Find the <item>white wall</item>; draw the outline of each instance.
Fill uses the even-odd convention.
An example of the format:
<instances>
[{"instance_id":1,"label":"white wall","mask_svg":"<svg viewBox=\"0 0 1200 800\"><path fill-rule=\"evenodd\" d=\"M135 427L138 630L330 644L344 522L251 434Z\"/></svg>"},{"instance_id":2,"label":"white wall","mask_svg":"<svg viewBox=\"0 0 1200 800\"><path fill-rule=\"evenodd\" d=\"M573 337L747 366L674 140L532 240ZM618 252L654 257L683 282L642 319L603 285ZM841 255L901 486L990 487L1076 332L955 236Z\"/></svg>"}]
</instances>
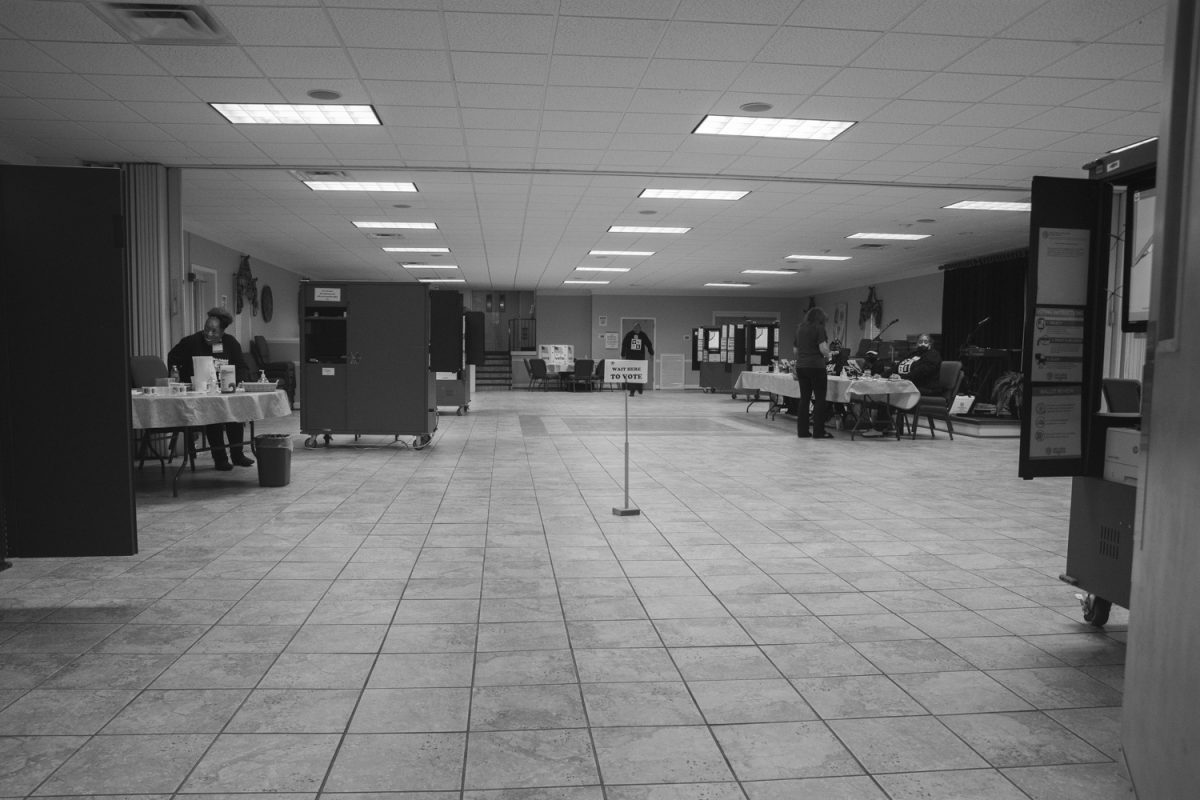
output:
<instances>
[{"instance_id":1,"label":"white wall","mask_svg":"<svg viewBox=\"0 0 1200 800\"><path fill-rule=\"evenodd\" d=\"M884 339L898 340L924 333L941 333L943 288L943 273L890 282L875 283L876 297L882 302L883 310L881 328L897 317L898 322L884 333ZM854 349L864 334L859 322L861 303L867 299L868 286L855 289L819 295L816 301L832 318L834 306L838 303L847 303L847 335L843 345Z\"/></svg>"}]
</instances>

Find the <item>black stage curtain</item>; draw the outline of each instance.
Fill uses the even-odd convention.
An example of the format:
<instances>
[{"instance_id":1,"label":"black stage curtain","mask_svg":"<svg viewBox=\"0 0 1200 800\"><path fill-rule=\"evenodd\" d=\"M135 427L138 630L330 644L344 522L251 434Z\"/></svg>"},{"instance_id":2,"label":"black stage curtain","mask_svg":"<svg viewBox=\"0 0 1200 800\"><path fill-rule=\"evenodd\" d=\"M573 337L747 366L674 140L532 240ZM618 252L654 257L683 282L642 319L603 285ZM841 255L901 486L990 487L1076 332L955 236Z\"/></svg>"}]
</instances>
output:
<instances>
[{"instance_id":1,"label":"black stage curtain","mask_svg":"<svg viewBox=\"0 0 1200 800\"><path fill-rule=\"evenodd\" d=\"M943 266L944 276L942 315L942 357L948 360L963 360L965 373L964 390L984 402L990 402L991 387L996 377L1007 370L1019 370L1025 312L1025 280L1029 250L1022 249ZM965 356L963 347L984 347L985 355Z\"/></svg>"}]
</instances>

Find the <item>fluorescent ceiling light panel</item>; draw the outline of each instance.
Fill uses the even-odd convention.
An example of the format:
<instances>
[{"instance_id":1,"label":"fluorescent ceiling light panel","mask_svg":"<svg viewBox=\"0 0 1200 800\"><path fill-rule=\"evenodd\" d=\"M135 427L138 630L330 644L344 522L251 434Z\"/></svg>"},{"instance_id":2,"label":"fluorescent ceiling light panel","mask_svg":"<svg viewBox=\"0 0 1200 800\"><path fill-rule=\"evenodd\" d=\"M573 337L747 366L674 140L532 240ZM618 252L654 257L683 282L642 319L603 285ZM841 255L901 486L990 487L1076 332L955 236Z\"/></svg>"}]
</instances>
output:
<instances>
[{"instance_id":1,"label":"fluorescent ceiling light panel","mask_svg":"<svg viewBox=\"0 0 1200 800\"><path fill-rule=\"evenodd\" d=\"M638 198L655 199L686 199L731 201L738 200L747 195L750 191L716 190L655 189L645 189Z\"/></svg>"},{"instance_id":2,"label":"fluorescent ceiling light panel","mask_svg":"<svg viewBox=\"0 0 1200 800\"><path fill-rule=\"evenodd\" d=\"M465 283L465 279L459 278L419 278L418 281L422 283Z\"/></svg>"},{"instance_id":3,"label":"fluorescent ceiling light panel","mask_svg":"<svg viewBox=\"0 0 1200 800\"><path fill-rule=\"evenodd\" d=\"M1108 154L1115 154L1123 152L1157 140L1158 137L1152 137L1112 150L1108 151Z\"/></svg>"},{"instance_id":4,"label":"fluorescent ceiling light panel","mask_svg":"<svg viewBox=\"0 0 1200 800\"><path fill-rule=\"evenodd\" d=\"M692 229L689 227L662 227L640 226L611 226L607 231L611 233L632 233L655 234L684 234Z\"/></svg>"},{"instance_id":5,"label":"fluorescent ceiling light panel","mask_svg":"<svg viewBox=\"0 0 1200 800\"><path fill-rule=\"evenodd\" d=\"M816 140L828 141L833 139L856 123L849 121L839 121L707 115L693 132L697 134L704 134Z\"/></svg>"},{"instance_id":6,"label":"fluorescent ceiling light panel","mask_svg":"<svg viewBox=\"0 0 1200 800\"><path fill-rule=\"evenodd\" d=\"M449 248L443 247L383 247L382 250L386 252L401 253L409 252L414 253L447 253L451 252Z\"/></svg>"},{"instance_id":7,"label":"fluorescent ceiling light panel","mask_svg":"<svg viewBox=\"0 0 1200 800\"><path fill-rule=\"evenodd\" d=\"M931 234L909 234L887 233L860 232L848 236L845 238L854 239L869 239L892 240L918 240L931 237Z\"/></svg>"},{"instance_id":8,"label":"fluorescent ceiling light panel","mask_svg":"<svg viewBox=\"0 0 1200 800\"><path fill-rule=\"evenodd\" d=\"M373 182L351 181L303 181L309 188L315 191L363 191L386 192L417 192L415 184L408 182Z\"/></svg>"},{"instance_id":9,"label":"fluorescent ceiling light panel","mask_svg":"<svg viewBox=\"0 0 1200 800\"><path fill-rule=\"evenodd\" d=\"M602 267L580 266L575 268L575 271L607 272L620 273L630 272L630 268L618 267Z\"/></svg>"},{"instance_id":10,"label":"fluorescent ceiling light panel","mask_svg":"<svg viewBox=\"0 0 1200 800\"><path fill-rule=\"evenodd\" d=\"M704 284L705 287L716 287L727 288L731 287L736 288L745 287L749 287L753 284L748 283L734 282L712 282Z\"/></svg>"},{"instance_id":11,"label":"fluorescent ceiling light panel","mask_svg":"<svg viewBox=\"0 0 1200 800\"><path fill-rule=\"evenodd\" d=\"M634 251L612 250L590 250L588 255L599 256L651 256L655 254L655 251Z\"/></svg>"},{"instance_id":12,"label":"fluorescent ceiling light panel","mask_svg":"<svg viewBox=\"0 0 1200 800\"><path fill-rule=\"evenodd\" d=\"M800 273L796 270L784 269L779 270L769 269L746 269L741 270L742 274L784 275L795 275Z\"/></svg>"},{"instance_id":13,"label":"fluorescent ceiling light panel","mask_svg":"<svg viewBox=\"0 0 1200 800\"><path fill-rule=\"evenodd\" d=\"M299 105L285 104L210 103L214 109L232 123L237 124L345 125L381 125L380 121L371 105L352 105L316 104Z\"/></svg>"},{"instance_id":14,"label":"fluorescent ceiling light panel","mask_svg":"<svg viewBox=\"0 0 1200 800\"><path fill-rule=\"evenodd\" d=\"M404 263L400 265L407 269L427 269L440 270L459 269L458 265L444 264L414 264Z\"/></svg>"},{"instance_id":15,"label":"fluorescent ceiling light panel","mask_svg":"<svg viewBox=\"0 0 1200 800\"><path fill-rule=\"evenodd\" d=\"M1031 210L1031 203L1025 202L981 201L962 201L943 207L946 209L969 210L1014 211L1020 211L1027 212Z\"/></svg>"},{"instance_id":16,"label":"fluorescent ceiling light panel","mask_svg":"<svg viewBox=\"0 0 1200 800\"><path fill-rule=\"evenodd\" d=\"M564 280L563 284L584 285L606 285L610 283L609 281L605 280Z\"/></svg>"},{"instance_id":17,"label":"fluorescent ceiling light panel","mask_svg":"<svg viewBox=\"0 0 1200 800\"><path fill-rule=\"evenodd\" d=\"M851 260L852 257L844 256L816 255L793 254L786 257L785 260L806 260L829 261L838 261Z\"/></svg>"},{"instance_id":18,"label":"fluorescent ceiling light panel","mask_svg":"<svg viewBox=\"0 0 1200 800\"><path fill-rule=\"evenodd\" d=\"M437 230L437 224L430 222L383 222L355 221L351 224L358 228L369 229L406 229Z\"/></svg>"}]
</instances>

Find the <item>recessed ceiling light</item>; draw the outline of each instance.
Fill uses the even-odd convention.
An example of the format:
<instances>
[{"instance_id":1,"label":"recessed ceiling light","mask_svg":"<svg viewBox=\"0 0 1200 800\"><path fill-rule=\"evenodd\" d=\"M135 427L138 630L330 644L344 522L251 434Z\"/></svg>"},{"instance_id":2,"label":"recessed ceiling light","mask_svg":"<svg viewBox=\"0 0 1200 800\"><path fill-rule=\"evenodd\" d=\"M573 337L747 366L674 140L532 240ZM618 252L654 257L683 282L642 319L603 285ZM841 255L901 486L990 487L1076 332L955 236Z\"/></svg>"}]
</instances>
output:
<instances>
[{"instance_id":1,"label":"recessed ceiling light","mask_svg":"<svg viewBox=\"0 0 1200 800\"><path fill-rule=\"evenodd\" d=\"M352 224L356 227L366 229L413 229L432 230L437 229L437 224L430 222L382 222L354 221Z\"/></svg>"},{"instance_id":2,"label":"recessed ceiling light","mask_svg":"<svg viewBox=\"0 0 1200 800\"><path fill-rule=\"evenodd\" d=\"M882 233L860 232L848 236L845 238L854 239L870 239L893 240L918 240L931 237L931 234L911 234L889 233Z\"/></svg>"},{"instance_id":3,"label":"recessed ceiling light","mask_svg":"<svg viewBox=\"0 0 1200 800\"><path fill-rule=\"evenodd\" d=\"M1159 137L1150 137L1120 148L1108 151L1108 154L1115 154L1123 152L1157 140Z\"/></svg>"},{"instance_id":4,"label":"recessed ceiling light","mask_svg":"<svg viewBox=\"0 0 1200 800\"><path fill-rule=\"evenodd\" d=\"M772 104L764 102L749 102L739 106L739 110L749 113L762 113L770 110L773 108Z\"/></svg>"},{"instance_id":5,"label":"recessed ceiling light","mask_svg":"<svg viewBox=\"0 0 1200 800\"><path fill-rule=\"evenodd\" d=\"M962 201L943 207L944 209L972 210L1015 211L1031 211L1031 203L1027 202L975 201Z\"/></svg>"},{"instance_id":6,"label":"recessed ceiling light","mask_svg":"<svg viewBox=\"0 0 1200 800\"><path fill-rule=\"evenodd\" d=\"M284 104L216 103L209 104L233 124L285 124L308 125L382 125L371 105L344 105L322 104L300 105Z\"/></svg>"},{"instance_id":7,"label":"recessed ceiling light","mask_svg":"<svg viewBox=\"0 0 1200 800\"><path fill-rule=\"evenodd\" d=\"M840 121L707 115L692 133L701 134L748 136L774 138L804 139L829 141L833 139L856 123L849 121Z\"/></svg>"},{"instance_id":8,"label":"recessed ceiling light","mask_svg":"<svg viewBox=\"0 0 1200 800\"><path fill-rule=\"evenodd\" d=\"M562 281L564 284L581 285L606 285L610 283L608 280L578 280L570 279Z\"/></svg>"},{"instance_id":9,"label":"recessed ceiling light","mask_svg":"<svg viewBox=\"0 0 1200 800\"><path fill-rule=\"evenodd\" d=\"M458 265L440 264L428 264L402 263L401 265L406 269L420 269L443 270L459 269Z\"/></svg>"},{"instance_id":10,"label":"recessed ceiling light","mask_svg":"<svg viewBox=\"0 0 1200 800\"><path fill-rule=\"evenodd\" d=\"M718 190L657 189L647 188L640 194L638 198L661 199L689 199L712 200L723 200L728 201L737 200L747 195L750 191Z\"/></svg>"},{"instance_id":11,"label":"recessed ceiling light","mask_svg":"<svg viewBox=\"0 0 1200 800\"><path fill-rule=\"evenodd\" d=\"M602 267L580 266L575 268L575 271L605 272L620 273L625 273L630 271L630 268L618 267Z\"/></svg>"},{"instance_id":12,"label":"recessed ceiling light","mask_svg":"<svg viewBox=\"0 0 1200 800\"><path fill-rule=\"evenodd\" d=\"M306 92L307 96L315 100L330 101L340 99L342 95L340 92L333 90L316 89Z\"/></svg>"},{"instance_id":13,"label":"recessed ceiling light","mask_svg":"<svg viewBox=\"0 0 1200 800\"><path fill-rule=\"evenodd\" d=\"M607 231L611 233L633 233L656 234L684 234L692 229L689 227L662 227L640 226L611 226Z\"/></svg>"},{"instance_id":14,"label":"recessed ceiling light","mask_svg":"<svg viewBox=\"0 0 1200 800\"><path fill-rule=\"evenodd\" d=\"M851 260L852 257L844 256L816 255L793 254L787 256L784 260L806 260L829 261L838 261Z\"/></svg>"},{"instance_id":15,"label":"recessed ceiling light","mask_svg":"<svg viewBox=\"0 0 1200 800\"><path fill-rule=\"evenodd\" d=\"M418 281L422 283L465 283L465 279L459 278L418 278Z\"/></svg>"},{"instance_id":16,"label":"recessed ceiling light","mask_svg":"<svg viewBox=\"0 0 1200 800\"><path fill-rule=\"evenodd\" d=\"M387 192L416 192L417 188L410 182L374 182L352 181L303 181L309 188L315 191L364 191Z\"/></svg>"},{"instance_id":17,"label":"recessed ceiling light","mask_svg":"<svg viewBox=\"0 0 1200 800\"><path fill-rule=\"evenodd\" d=\"M753 286L749 283L735 282L712 282L704 284L705 287L736 288L743 288Z\"/></svg>"},{"instance_id":18,"label":"recessed ceiling light","mask_svg":"<svg viewBox=\"0 0 1200 800\"><path fill-rule=\"evenodd\" d=\"M409 252L416 253L447 253L451 252L449 248L443 247L383 247L382 250L386 252L401 253Z\"/></svg>"},{"instance_id":19,"label":"recessed ceiling light","mask_svg":"<svg viewBox=\"0 0 1200 800\"><path fill-rule=\"evenodd\" d=\"M784 269L779 270L771 269L746 269L741 270L742 274L784 275L794 275L799 274L798 270Z\"/></svg>"},{"instance_id":20,"label":"recessed ceiling light","mask_svg":"<svg viewBox=\"0 0 1200 800\"><path fill-rule=\"evenodd\" d=\"M590 250L588 255L603 256L651 256L655 254L655 251L634 251L612 250Z\"/></svg>"}]
</instances>

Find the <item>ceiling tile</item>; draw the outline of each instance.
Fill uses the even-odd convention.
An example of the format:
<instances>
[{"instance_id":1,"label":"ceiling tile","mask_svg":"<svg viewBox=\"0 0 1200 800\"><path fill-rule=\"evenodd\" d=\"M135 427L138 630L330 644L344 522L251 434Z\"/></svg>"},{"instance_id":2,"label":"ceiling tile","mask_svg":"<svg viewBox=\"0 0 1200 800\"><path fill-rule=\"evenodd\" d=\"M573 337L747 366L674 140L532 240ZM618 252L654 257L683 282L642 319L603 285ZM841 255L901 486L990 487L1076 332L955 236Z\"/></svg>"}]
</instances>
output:
<instances>
[{"instance_id":1,"label":"ceiling tile","mask_svg":"<svg viewBox=\"0 0 1200 800\"><path fill-rule=\"evenodd\" d=\"M460 82L452 86L457 92L459 104L464 108L482 108L539 110L543 107L545 100L545 89L540 86L534 86Z\"/></svg>"},{"instance_id":2,"label":"ceiling tile","mask_svg":"<svg viewBox=\"0 0 1200 800\"><path fill-rule=\"evenodd\" d=\"M450 81L452 77L449 55L441 51L380 49L357 48L349 51L353 61L363 79L419 81Z\"/></svg>"},{"instance_id":3,"label":"ceiling tile","mask_svg":"<svg viewBox=\"0 0 1200 800\"><path fill-rule=\"evenodd\" d=\"M937 124L945 121L969 106L965 103L924 101L912 100L894 100L870 117L870 122L891 123Z\"/></svg>"},{"instance_id":4,"label":"ceiling tile","mask_svg":"<svg viewBox=\"0 0 1200 800\"><path fill-rule=\"evenodd\" d=\"M1161 46L1165 39L1167 9L1164 3L1155 8L1150 10L1126 26L1104 37L1103 41L1115 43L1142 44Z\"/></svg>"},{"instance_id":5,"label":"ceiling tile","mask_svg":"<svg viewBox=\"0 0 1200 800\"><path fill-rule=\"evenodd\" d=\"M265 76L272 78L288 78L341 79L358 77L356 71L347 55L341 49L312 47L249 47L244 50Z\"/></svg>"},{"instance_id":6,"label":"ceiling tile","mask_svg":"<svg viewBox=\"0 0 1200 800\"><path fill-rule=\"evenodd\" d=\"M1001 75L1031 75L1079 49L1079 45L1069 42L1036 41L1009 39L992 39L983 41L948 67L952 72L979 73Z\"/></svg>"},{"instance_id":7,"label":"ceiling tile","mask_svg":"<svg viewBox=\"0 0 1200 800\"><path fill-rule=\"evenodd\" d=\"M222 120L220 124L214 124L213 110L206 105L198 105L193 102L148 102L126 102L125 104L147 121L157 124L169 131L171 125L192 125L202 128L220 128L224 130L234 130L232 126ZM186 139L189 134L186 130L181 130L175 138ZM204 135L201 131L196 135Z\"/></svg>"},{"instance_id":8,"label":"ceiling tile","mask_svg":"<svg viewBox=\"0 0 1200 800\"><path fill-rule=\"evenodd\" d=\"M576 17L560 17L554 39L554 54L559 55L638 57L648 57L653 55L666 27L666 23L652 20L614 19Z\"/></svg>"},{"instance_id":9,"label":"ceiling tile","mask_svg":"<svg viewBox=\"0 0 1200 800\"><path fill-rule=\"evenodd\" d=\"M195 103L199 98L181 82L173 77L158 76L100 75L91 75L88 80L108 95L119 100L133 100Z\"/></svg>"},{"instance_id":10,"label":"ceiling tile","mask_svg":"<svg viewBox=\"0 0 1200 800\"><path fill-rule=\"evenodd\" d=\"M819 89L821 95L836 96L882 98L899 98L929 78L934 73L913 71L852 68L846 68L841 70Z\"/></svg>"},{"instance_id":11,"label":"ceiling tile","mask_svg":"<svg viewBox=\"0 0 1200 800\"><path fill-rule=\"evenodd\" d=\"M244 46L263 45L278 45L322 47L337 46L341 42L324 9L315 7L311 8L264 7L233 5L227 5L213 11L217 21L226 28L238 43Z\"/></svg>"},{"instance_id":12,"label":"ceiling tile","mask_svg":"<svg viewBox=\"0 0 1200 800\"><path fill-rule=\"evenodd\" d=\"M1038 75L1061 77L1121 79L1147 68L1161 67L1163 54L1162 46L1118 44L1091 44L1077 50L1063 59L1040 70Z\"/></svg>"},{"instance_id":13,"label":"ceiling tile","mask_svg":"<svg viewBox=\"0 0 1200 800\"><path fill-rule=\"evenodd\" d=\"M746 61L754 58L776 31L775 26L722 24L698 22L671 22L655 53L656 57L665 58L685 59L700 56L707 60Z\"/></svg>"},{"instance_id":14,"label":"ceiling tile","mask_svg":"<svg viewBox=\"0 0 1200 800\"><path fill-rule=\"evenodd\" d=\"M549 56L495 53L452 52L451 59L456 80L478 83L502 83L542 85L546 84L550 61Z\"/></svg>"},{"instance_id":15,"label":"ceiling tile","mask_svg":"<svg viewBox=\"0 0 1200 800\"><path fill-rule=\"evenodd\" d=\"M766 63L845 66L852 62L880 38L878 33L868 32L787 27L779 30L756 57L755 62Z\"/></svg>"},{"instance_id":16,"label":"ceiling tile","mask_svg":"<svg viewBox=\"0 0 1200 800\"><path fill-rule=\"evenodd\" d=\"M101 122L119 122L146 124L146 120L122 103L109 100L60 99L48 98L42 103L53 112L67 119L82 123Z\"/></svg>"},{"instance_id":17,"label":"ceiling tile","mask_svg":"<svg viewBox=\"0 0 1200 800\"><path fill-rule=\"evenodd\" d=\"M1028 104L1048 106L1064 104L1098 88L1103 85L1103 81L1072 78L1031 77L1022 79L989 98L989 102L1015 104Z\"/></svg>"},{"instance_id":18,"label":"ceiling tile","mask_svg":"<svg viewBox=\"0 0 1200 800\"><path fill-rule=\"evenodd\" d=\"M385 127L446 128L457 128L461 126L458 109L423 106L390 106L378 105L376 111Z\"/></svg>"},{"instance_id":19,"label":"ceiling tile","mask_svg":"<svg viewBox=\"0 0 1200 800\"><path fill-rule=\"evenodd\" d=\"M607 132L616 131L621 122L622 115L614 113L597 111L593 112L585 111L545 111L541 116L540 125L543 130L570 131L594 131Z\"/></svg>"},{"instance_id":20,"label":"ceiling tile","mask_svg":"<svg viewBox=\"0 0 1200 800\"><path fill-rule=\"evenodd\" d=\"M79 75L61 73L9 72L0 73L0 81L25 96L45 98L86 99L107 100L109 95Z\"/></svg>"},{"instance_id":21,"label":"ceiling tile","mask_svg":"<svg viewBox=\"0 0 1200 800\"><path fill-rule=\"evenodd\" d=\"M452 82L434 82L398 81L364 81L364 85L369 93L368 97L373 104L384 105L437 106L452 108L458 105L459 99Z\"/></svg>"},{"instance_id":22,"label":"ceiling tile","mask_svg":"<svg viewBox=\"0 0 1200 800\"><path fill-rule=\"evenodd\" d=\"M636 88L648 65L648 59L583 56L555 55L552 60L549 79L550 84L556 86L592 86L622 88Z\"/></svg>"},{"instance_id":23,"label":"ceiling tile","mask_svg":"<svg viewBox=\"0 0 1200 800\"><path fill-rule=\"evenodd\" d=\"M109 44L74 42L43 42L38 45L39 49L72 71L105 75L160 75L166 73L160 66L141 52L124 44ZM7 50L10 46L23 50L30 46L23 43L12 43L5 41L2 49ZM26 62L24 69L31 69L36 62ZM0 66L4 64L5 57L0 57ZM60 71L52 67L46 71ZM23 57L31 54L24 52Z\"/></svg>"},{"instance_id":24,"label":"ceiling tile","mask_svg":"<svg viewBox=\"0 0 1200 800\"><path fill-rule=\"evenodd\" d=\"M711 110L712 106L721 95L717 92L656 89L640 89L635 94L630 104L630 112L672 113L677 114L695 114L697 125L703 116Z\"/></svg>"},{"instance_id":25,"label":"ceiling tile","mask_svg":"<svg viewBox=\"0 0 1200 800\"><path fill-rule=\"evenodd\" d=\"M891 29L920 6L923 0L889 0L885 4L874 0L805 0L787 21L787 25L799 25L816 27L883 31Z\"/></svg>"},{"instance_id":26,"label":"ceiling tile","mask_svg":"<svg viewBox=\"0 0 1200 800\"><path fill-rule=\"evenodd\" d=\"M219 46L146 45L142 50L171 74L199 77L259 77L262 73L240 48Z\"/></svg>"},{"instance_id":27,"label":"ceiling tile","mask_svg":"<svg viewBox=\"0 0 1200 800\"><path fill-rule=\"evenodd\" d=\"M743 71L743 64L719 61L656 58L651 60L641 81L642 88L661 89L699 89L722 91L728 88Z\"/></svg>"},{"instance_id":28,"label":"ceiling tile","mask_svg":"<svg viewBox=\"0 0 1200 800\"><path fill-rule=\"evenodd\" d=\"M985 101L999 91L1015 83L1018 79L1014 76L949 73L937 73L904 95L905 99L932 100L944 100L970 102Z\"/></svg>"},{"instance_id":29,"label":"ceiling tile","mask_svg":"<svg viewBox=\"0 0 1200 800\"><path fill-rule=\"evenodd\" d=\"M1075 131L1089 131L1105 123L1110 122L1124 115L1122 111L1061 107L1046 111L1020 124L1021 128L1068 132Z\"/></svg>"},{"instance_id":30,"label":"ceiling tile","mask_svg":"<svg viewBox=\"0 0 1200 800\"><path fill-rule=\"evenodd\" d=\"M5 0L0 6L0 25L14 33L18 37L29 40L100 42L120 42L124 39L97 14L83 3L52 3L39 0Z\"/></svg>"},{"instance_id":31,"label":"ceiling tile","mask_svg":"<svg viewBox=\"0 0 1200 800\"><path fill-rule=\"evenodd\" d=\"M995 36L1043 4L1046 0L1005 0L999 3L992 0L926 0L920 6L894 26L894 30L901 32L982 36Z\"/></svg>"},{"instance_id":32,"label":"ceiling tile","mask_svg":"<svg viewBox=\"0 0 1200 800\"><path fill-rule=\"evenodd\" d=\"M1091 41L1100 39L1123 29L1145 15L1159 9L1162 4L1161 0L1088 0L1085 11L1075 0L1049 0L1038 9L997 35L1007 38L1072 41Z\"/></svg>"},{"instance_id":33,"label":"ceiling tile","mask_svg":"<svg viewBox=\"0 0 1200 800\"><path fill-rule=\"evenodd\" d=\"M665 20L671 18L678 4L678 0L559 0L559 13L564 16L584 16L617 17ZM468 4L472 0L461 0Z\"/></svg>"},{"instance_id":34,"label":"ceiling tile","mask_svg":"<svg viewBox=\"0 0 1200 800\"><path fill-rule=\"evenodd\" d=\"M1143 110L1158 103L1163 89L1161 83L1140 81L1113 81L1092 92L1082 95L1067 103L1068 106L1095 108L1109 108L1130 111Z\"/></svg>"},{"instance_id":35,"label":"ceiling tile","mask_svg":"<svg viewBox=\"0 0 1200 800\"><path fill-rule=\"evenodd\" d=\"M450 50L544 54L550 52L550 46L555 33L555 17L550 15L488 13L484 14L462 13L446 13L445 21Z\"/></svg>"},{"instance_id":36,"label":"ceiling tile","mask_svg":"<svg viewBox=\"0 0 1200 800\"><path fill-rule=\"evenodd\" d=\"M437 49L444 40L440 14L428 11L356 8L352 9L330 9L328 12L344 44L353 48L388 48Z\"/></svg>"},{"instance_id":37,"label":"ceiling tile","mask_svg":"<svg viewBox=\"0 0 1200 800\"><path fill-rule=\"evenodd\" d=\"M538 116L523 110L491 109L477 109L465 108L460 111L463 126L469 129L473 128L497 130L523 130L530 131L537 130L539 126L539 120Z\"/></svg>"},{"instance_id":38,"label":"ceiling tile","mask_svg":"<svg viewBox=\"0 0 1200 800\"><path fill-rule=\"evenodd\" d=\"M975 104L944 121L945 125L1004 127L1014 126L1046 110L1043 106L1009 104L988 102Z\"/></svg>"},{"instance_id":39,"label":"ceiling tile","mask_svg":"<svg viewBox=\"0 0 1200 800\"><path fill-rule=\"evenodd\" d=\"M625 111L633 95L634 89L572 86L550 86L546 88L545 105L546 110L576 110Z\"/></svg>"},{"instance_id":40,"label":"ceiling tile","mask_svg":"<svg viewBox=\"0 0 1200 800\"><path fill-rule=\"evenodd\" d=\"M1015 150L1035 150L1050 146L1066 138L1069 134L1051 129L1025 129L1015 128L1002 131L978 143L983 147L1009 148Z\"/></svg>"},{"instance_id":41,"label":"ceiling tile","mask_svg":"<svg viewBox=\"0 0 1200 800\"><path fill-rule=\"evenodd\" d=\"M940 36L899 33L886 33L851 62L856 67L883 69L936 70L945 68L978 46L984 40L970 37Z\"/></svg>"},{"instance_id":42,"label":"ceiling tile","mask_svg":"<svg viewBox=\"0 0 1200 800\"><path fill-rule=\"evenodd\" d=\"M285 98L279 93L270 81L264 78L218 78L182 77L178 80L185 85L193 94L205 102L228 102L273 103L284 102Z\"/></svg>"},{"instance_id":43,"label":"ceiling tile","mask_svg":"<svg viewBox=\"0 0 1200 800\"><path fill-rule=\"evenodd\" d=\"M784 64L751 63L745 65L743 70L730 87L731 91L751 92L767 94L812 94L837 73L837 68L829 66L804 66Z\"/></svg>"}]
</instances>

